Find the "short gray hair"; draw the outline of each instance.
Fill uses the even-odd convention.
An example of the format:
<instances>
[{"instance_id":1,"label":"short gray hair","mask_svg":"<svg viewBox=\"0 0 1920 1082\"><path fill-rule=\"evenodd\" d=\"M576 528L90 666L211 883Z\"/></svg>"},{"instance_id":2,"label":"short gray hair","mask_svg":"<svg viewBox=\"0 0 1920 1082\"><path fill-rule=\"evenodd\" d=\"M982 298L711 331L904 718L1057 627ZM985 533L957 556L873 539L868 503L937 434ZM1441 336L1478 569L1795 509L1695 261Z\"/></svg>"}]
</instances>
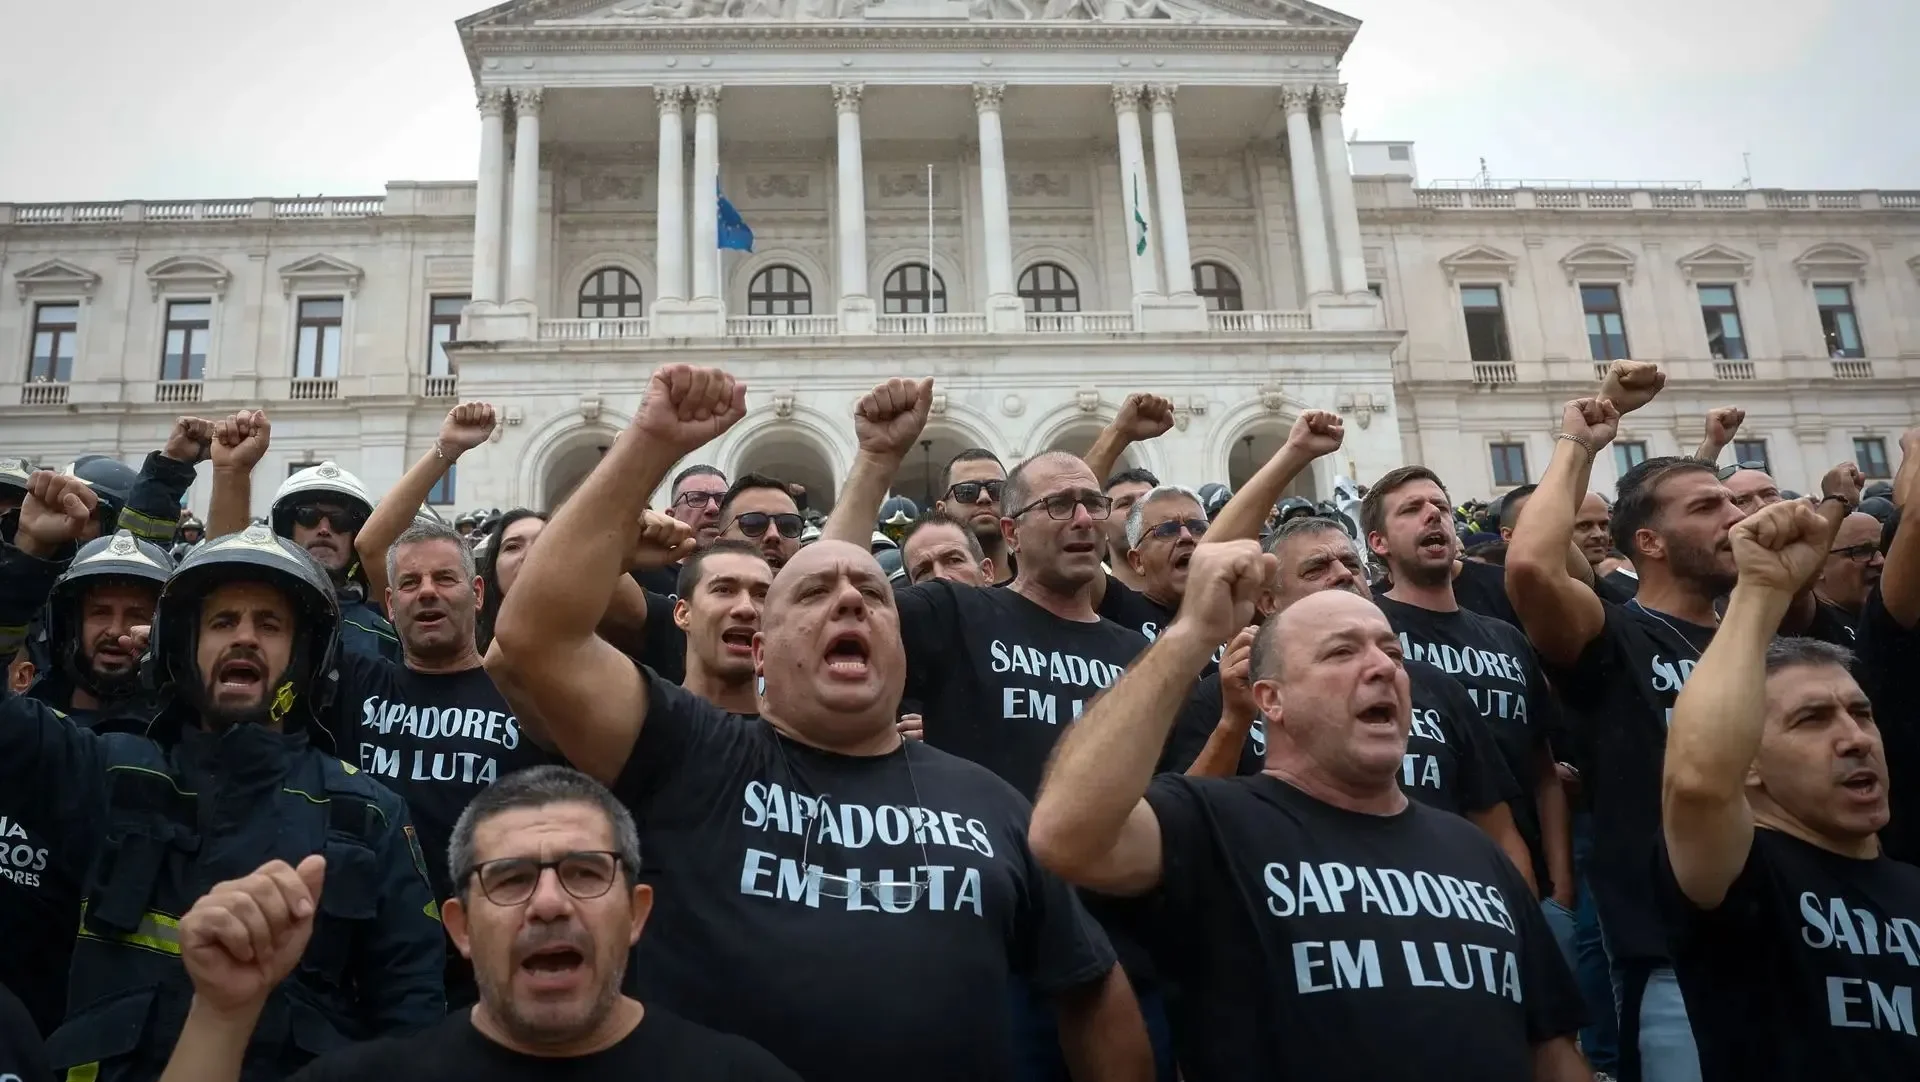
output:
<instances>
[{"instance_id":1,"label":"short gray hair","mask_svg":"<svg viewBox=\"0 0 1920 1082\"><path fill-rule=\"evenodd\" d=\"M447 852L455 896L465 901L476 864L475 834L480 824L498 815L515 810L546 807L558 804L582 804L600 809L608 818L626 882L630 887L636 882L640 863L640 850L636 824L629 810L605 786L578 770L558 765L541 765L511 773L477 794L457 818Z\"/></svg>"},{"instance_id":2,"label":"short gray hair","mask_svg":"<svg viewBox=\"0 0 1920 1082\"><path fill-rule=\"evenodd\" d=\"M445 541L453 545L458 552L464 581L470 582L477 574L474 554L466 539L450 526L437 520L421 518L416 520L394 540L387 550L386 568L389 585L398 578L397 561L401 550L412 545L436 541Z\"/></svg>"},{"instance_id":3,"label":"short gray hair","mask_svg":"<svg viewBox=\"0 0 1920 1082\"><path fill-rule=\"evenodd\" d=\"M1324 516L1315 514L1295 517L1278 525L1266 539L1263 545L1264 550L1270 554L1278 555L1280 548L1295 537L1309 534L1336 533L1349 541L1365 563L1366 555L1348 530L1339 522Z\"/></svg>"},{"instance_id":4,"label":"short gray hair","mask_svg":"<svg viewBox=\"0 0 1920 1082\"><path fill-rule=\"evenodd\" d=\"M1205 503L1194 490L1181 485L1162 485L1152 489L1138 499L1129 510L1125 523L1124 533L1129 550L1137 548L1145 533L1144 512L1149 505L1163 500L1177 497L1189 499L1200 508L1200 519L1206 520Z\"/></svg>"},{"instance_id":5,"label":"short gray hair","mask_svg":"<svg viewBox=\"0 0 1920 1082\"><path fill-rule=\"evenodd\" d=\"M1843 647L1822 640L1806 637L1778 636L1770 642L1765 653L1765 673L1770 676L1786 668L1800 666L1837 666L1850 671L1854 660L1854 654Z\"/></svg>"}]
</instances>

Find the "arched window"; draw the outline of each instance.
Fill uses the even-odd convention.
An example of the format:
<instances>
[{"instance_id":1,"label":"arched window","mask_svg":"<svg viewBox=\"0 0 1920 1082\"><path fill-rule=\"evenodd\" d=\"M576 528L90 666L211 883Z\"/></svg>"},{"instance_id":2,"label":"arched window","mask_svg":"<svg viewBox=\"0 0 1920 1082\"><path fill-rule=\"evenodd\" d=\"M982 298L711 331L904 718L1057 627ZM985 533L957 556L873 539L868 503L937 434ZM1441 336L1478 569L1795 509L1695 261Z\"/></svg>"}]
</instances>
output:
<instances>
[{"instance_id":1,"label":"arched window","mask_svg":"<svg viewBox=\"0 0 1920 1082\"><path fill-rule=\"evenodd\" d=\"M1239 311L1244 309L1241 283L1233 272L1223 265L1215 262L1202 262L1194 265L1193 270L1197 293L1204 301L1208 311Z\"/></svg>"},{"instance_id":2,"label":"arched window","mask_svg":"<svg viewBox=\"0 0 1920 1082\"><path fill-rule=\"evenodd\" d=\"M1017 292L1028 312L1079 312L1080 308L1077 282L1069 271L1055 263L1036 263L1022 272L1017 285Z\"/></svg>"},{"instance_id":3,"label":"arched window","mask_svg":"<svg viewBox=\"0 0 1920 1082\"><path fill-rule=\"evenodd\" d=\"M937 272L931 272L925 263L907 263L899 266L889 273L883 285L883 314L906 314L945 313L947 309L947 299L943 280Z\"/></svg>"},{"instance_id":4,"label":"arched window","mask_svg":"<svg viewBox=\"0 0 1920 1082\"><path fill-rule=\"evenodd\" d=\"M617 267L606 267L593 271L582 284L579 295L579 319L614 318L637 318L645 315L644 300L639 282L633 275Z\"/></svg>"},{"instance_id":5,"label":"arched window","mask_svg":"<svg viewBox=\"0 0 1920 1082\"><path fill-rule=\"evenodd\" d=\"M748 315L755 316L811 315L811 294L809 280L795 268L784 265L773 265L760 270L750 282L748 294Z\"/></svg>"}]
</instances>

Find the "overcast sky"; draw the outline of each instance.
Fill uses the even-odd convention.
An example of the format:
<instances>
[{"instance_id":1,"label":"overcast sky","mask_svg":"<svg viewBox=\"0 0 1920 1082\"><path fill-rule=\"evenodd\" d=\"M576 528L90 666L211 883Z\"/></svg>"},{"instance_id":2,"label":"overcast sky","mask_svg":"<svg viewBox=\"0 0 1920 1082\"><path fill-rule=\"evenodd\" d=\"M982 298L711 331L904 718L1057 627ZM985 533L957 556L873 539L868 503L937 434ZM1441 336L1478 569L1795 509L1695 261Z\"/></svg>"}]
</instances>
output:
<instances>
[{"instance_id":1,"label":"overcast sky","mask_svg":"<svg viewBox=\"0 0 1920 1082\"><path fill-rule=\"evenodd\" d=\"M1761 187L1920 188L1920 1L1890 0L1353 0L1329 5L1367 22L1344 63L1349 133L1367 139L1413 139L1423 180L1470 177L1483 156L1495 178L1695 180L1723 188L1742 179L1742 152L1751 152L1753 181ZM332 0L323 4L248 0L0 0L0 202L379 193L388 179L471 179L476 168L478 129L469 76L452 23L484 5L483 0Z\"/></svg>"}]
</instances>

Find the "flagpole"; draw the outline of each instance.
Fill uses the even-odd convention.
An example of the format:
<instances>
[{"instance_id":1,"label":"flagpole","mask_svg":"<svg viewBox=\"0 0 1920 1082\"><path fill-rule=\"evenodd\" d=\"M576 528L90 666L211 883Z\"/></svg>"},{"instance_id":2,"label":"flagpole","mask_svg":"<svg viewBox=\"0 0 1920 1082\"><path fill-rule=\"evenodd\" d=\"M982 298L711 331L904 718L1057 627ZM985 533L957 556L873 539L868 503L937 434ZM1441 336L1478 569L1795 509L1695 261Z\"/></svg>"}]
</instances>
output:
<instances>
[{"instance_id":1,"label":"flagpole","mask_svg":"<svg viewBox=\"0 0 1920 1082\"><path fill-rule=\"evenodd\" d=\"M925 284L928 296L926 302L928 333L933 330L932 307L934 272L933 256L934 248L934 211L933 192L934 178L933 165L928 162L927 169L928 188L927 197L927 273Z\"/></svg>"}]
</instances>

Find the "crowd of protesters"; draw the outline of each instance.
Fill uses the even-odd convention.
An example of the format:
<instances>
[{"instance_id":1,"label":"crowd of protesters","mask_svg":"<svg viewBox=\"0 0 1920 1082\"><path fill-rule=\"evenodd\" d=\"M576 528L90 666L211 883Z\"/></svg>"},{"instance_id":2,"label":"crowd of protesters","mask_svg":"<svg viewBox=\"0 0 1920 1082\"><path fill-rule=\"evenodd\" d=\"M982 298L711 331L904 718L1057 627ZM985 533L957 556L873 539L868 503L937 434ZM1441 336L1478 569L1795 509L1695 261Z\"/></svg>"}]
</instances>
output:
<instances>
[{"instance_id":1,"label":"crowd of protesters","mask_svg":"<svg viewBox=\"0 0 1920 1082\"><path fill-rule=\"evenodd\" d=\"M0 1078L22 1082L331 1082L395 1072L426 1080L679 1079L968 1082L1317 1080L1729 1082L1920 1078L1920 781L1919 532L1901 519L1920 487L1920 428L1906 437L1898 477L1874 486L1844 462L1797 495L1756 462L1718 463L1746 415L1714 408L1693 456L1646 459L1600 493L1589 476L1623 419L1664 389L1655 365L1616 361L1596 392L1564 405L1545 476L1492 501L1459 501L1438 473L1410 463L1324 504L1286 494L1344 441L1340 416L1310 409L1238 489L1124 467L1128 449L1173 427L1170 401L1135 393L1083 455L1051 450L1008 465L986 448L955 455L928 509L891 493L936 398L932 379L888 378L848 418L859 451L829 510L779 476L727 473L700 458L745 412L746 385L721 369L663 366L601 463L560 506L432 515L427 496L500 420L485 402L451 409L432 447L381 497L333 462L294 473L253 520L253 472L272 442L265 413L183 419L138 469L94 455L57 470L0 460L0 922ZM206 521L177 512L203 464L212 484Z\"/></svg>"}]
</instances>

